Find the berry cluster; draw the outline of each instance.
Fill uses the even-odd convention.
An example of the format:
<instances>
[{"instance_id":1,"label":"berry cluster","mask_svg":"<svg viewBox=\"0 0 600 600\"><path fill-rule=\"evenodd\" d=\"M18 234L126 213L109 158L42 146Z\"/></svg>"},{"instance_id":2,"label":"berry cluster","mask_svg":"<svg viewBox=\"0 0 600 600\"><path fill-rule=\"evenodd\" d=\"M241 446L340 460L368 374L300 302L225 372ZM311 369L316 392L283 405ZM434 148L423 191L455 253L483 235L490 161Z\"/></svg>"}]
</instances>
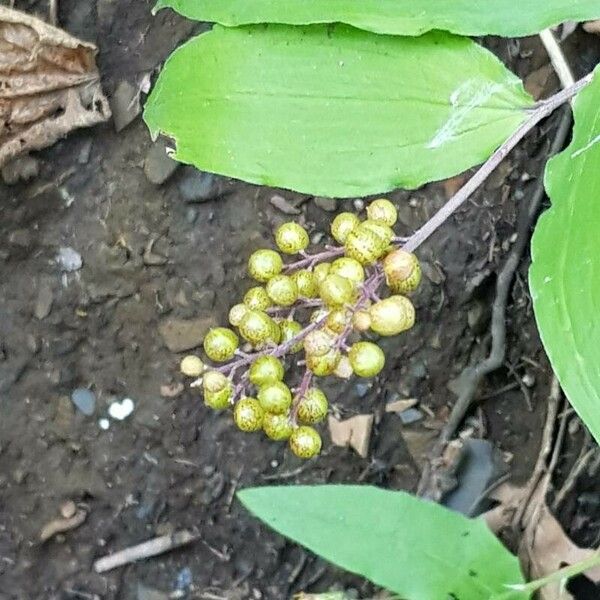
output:
<instances>
[{"instance_id":1,"label":"berry cluster","mask_svg":"<svg viewBox=\"0 0 600 600\"><path fill-rule=\"evenodd\" d=\"M212 363L225 363L220 366L208 367L196 357L186 357L181 366L184 373L201 377L192 385L202 386L205 405L218 410L232 408L234 420L238 428L246 432L262 430L272 440L288 440L292 452L303 459L319 454L321 447L320 435L313 426L326 418L329 400L314 383L314 378L333 375L346 379L352 376L375 377L382 369L386 359L380 347L371 341L350 341L351 337L369 330L380 336L394 336L412 327L415 320L414 306L406 295L415 290L421 280L421 270L415 255L398 248L403 238L396 238L392 228L397 219L396 209L388 199L378 199L367 206L367 219L362 221L353 213L345 212L337 215L331 224L331 234L338 244L312 256L306 253L310 238L305 229L295 222L286 222L276 230L275 239L278 250L262 249L251 254L248 264L248 273L259 285L249 288L241 302L230 309L229 320L232 328L218 327L210 330L204 340L205 353ZM299 385L292 389L283 381L286 369L284 361L304 350L305 373ZM385 281L390 295L382 300L377 294ZM301 255L297 261L286 264L281 255ZM240 337L246 344L240 349Z\"/></svg>"}]
</instances>

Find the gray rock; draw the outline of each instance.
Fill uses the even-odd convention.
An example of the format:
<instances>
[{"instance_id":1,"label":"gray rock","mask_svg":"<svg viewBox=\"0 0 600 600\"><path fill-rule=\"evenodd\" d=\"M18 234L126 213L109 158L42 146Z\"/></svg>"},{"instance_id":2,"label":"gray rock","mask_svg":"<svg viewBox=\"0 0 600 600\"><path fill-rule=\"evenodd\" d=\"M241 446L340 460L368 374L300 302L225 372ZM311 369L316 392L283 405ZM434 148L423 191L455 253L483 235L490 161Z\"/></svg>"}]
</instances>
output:
<instances>
[{"instance_id":1,"label":"gray rock","mask_svg":"<svg viewBox=\"0 0 600 600\"><path fill-rule=\"evenodd\" d=\"M203 341L206 334L210 328L216 326L216 322L213 316L208 318L188 319L178 319L172 318L164 320L159 326L159 331L168 349L172 352L180 352L193 349L199 346Z\"/></svg>"},{"instance_id":2,"label":"gray rock","mask_svg":"<svg viewBox=\"0 0 600 600\"><path fill-rule=\"evenodd\" d=\"M337 202L335 199L322 197L316 197L315 200L315 204L320 208L325 211L330 212L335 212L337 209Z\"/></svg>"},{"instance_id":3,"label":"gray rock","mask_svg":"<svg viewBox=\"0 0 600 600\"><path fill-rule=\"evenodd\" d=\"M366 396L369 391L371 387L371 385L372 384L359 382L355 384L354 388L356 395L358 398L362 398Z\"/></svg>"},{"instance_id":4,"label":"gray rock","mask_svg":"<svg viewBox=\"0 0 600 600\"><path fill-rule=\"evenodd\" d=\"M140 93L139 89L128 82L123 80L117 86L110 102L115 130L119 132L132 122L141 112L139 97Z\"/></svg>"},{"instance_id":5,"label":"gray rock","mask_svg":"<svg viewBox=\"0 0 600 600\"><path fill-rule=\"evenodd\" d=\"M401 420L403 424L407 425L415 423L423 419L423 415L418 409L414 408L409 408L399 414Z\"/></svg>"},{"instance_id":6,"label":"gray rock","mask_svg":"<svg viewBox=\"0 0 600 600\"><path fill-rule=\"evenodd\" d=\"M28 181L38 176L40 167L39 162L35 157L25 154L26 155L19 156L9 162L3 167L1 172L3 181L9 185L13 185L21 181Z\"/></svg>"},{"instance_id":7,"label":"gray rock","mask_svg":"<svg viewBox=\"0 0 600 600\"><path fill-rule=\"evenodd\" d=\"M167 151L167 145L164 140L160 140L152 145L146 155L144 162L144 172L148 180L155 185L160 185L167 181L173 174L179 165L179 163L168 156Z\"/></svg>"},{"instance_id":8,"label":"gray rock","mask_svg":"<svg viewBox=\"0 0 600 600\"><path fill-rule=\"evenodd\" d=\"M86 388L76 388L71 394L71 399L73 403L84 415L89 416L94 415L96 400L95 394Z\"/></svg>"},{"instance_id":9,"label":"gray rock","mask_svg":"<svg viewBox=\"0 0 600 600\"><path fill-rule=\"evenodd\" d=\"M290 215L297 215L301 213L301 211L290 203L287 199L280 195L275 195L271 197L270 202L273 206L283 213Z\"/></svg>"},{"instance_id":10,"label":"gray rock","mask_svg":"<svg viewBox=\"0 0 600 600\"><path fill-rule=\"evenodd\" d=\"M168 600L169 596L168 594L158 590L148 587L138 582L137 587L136 600Z\"/></svg>"},{"instance_id":11,"label":"gray rock","mask_svg":"<svg viewBox=\"0 0 600 600\"><path fill-rule=\"evenodd\" d=\"M178 188L181 196L184 201L190 203L201 203L215 199L222 195L222 191L218 179L215 175L198 170L192 167L185 167L181 178L178 184Z\"/></svg>"},{"instance_id":12,"label":"gray rock","mask_svg":"<svg viewBox=\"0 0 600 600\"><path fill-rule=\"evenodd\" d=\"M81 269L83 263L81 255L77 251L70 247L61 247L56 258L58 264L62 271L73 272Z\"/></svg>"},{"instance_id":13,"label":"gray rock","mask_svg":"<svg viewBox=\"0 0 600 600\"><path fill-rule=\"evenodd\" d=\"M34 315L39 321L45 318L50 314L53 301L53 292L51 287L48 282L42 282L39 287L38 293L34 307Z\"/></svg>"}]
</instances>

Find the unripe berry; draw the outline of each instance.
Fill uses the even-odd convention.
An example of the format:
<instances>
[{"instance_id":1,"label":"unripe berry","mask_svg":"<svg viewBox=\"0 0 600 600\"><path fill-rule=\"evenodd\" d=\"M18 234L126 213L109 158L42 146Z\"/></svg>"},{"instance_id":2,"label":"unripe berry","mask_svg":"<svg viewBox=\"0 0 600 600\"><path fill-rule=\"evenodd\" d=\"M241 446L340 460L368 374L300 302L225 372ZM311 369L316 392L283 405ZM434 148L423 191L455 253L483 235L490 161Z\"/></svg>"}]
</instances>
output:
<instances>
[{"instance_id":1,"label":"unripe berry","mask_svg":"<svg viewBox=\"0 0 600 600\"><path fill-rule=\"evenodd\" d=\"M298 299L298 288L294 280L290 277L286 275L278 275L269 280L266 286L266 290L269 297L274 303L280 306L290 306Z\"/></svg>"},{"instance_id":2,"label":"unripe berry","mask_svg":"<svg viewBox=\"0 0 600 600\"><path fill-rule=\"evenodd\" d=\"M287 254L296 254L306 249L309 244L309 238L308 234L304 228L295 222L287 222L278 227L275 234L275 240L278 247L281 251Z\"/></svg>"},{"instance_id":3,"label":"unripe berry","mask_svg":"<svg viewBox=\"0 0 600 600\"><path fill-rule=\"evenodd\" d=\"M387 284L394 293L398 293L405 294L414 291L418 286L421 280L421 268L417 257L413 254L405 251L401 249L397 249L387 255L383 261L383 267Z\"/></svg>"},{"instance_id":4,"label":"unripe berry","mask_svg":"<svg viewBox=\"0 0 600 600\"><path fill-rule=\"evenodd\" d=\"M340 352L336 350L331 350L322 356L306 355L306 367L316 376L322 377L334 373L340 361L341 357Z\"/></svg>"},{"instance_id":5,"label":"unripe berry","mask_svg":"<svg viewBox=\"0 0 600 600\"><path fill-rule=\"evenodd\" d=\"M299 400L297 411L297 416L300 423L307 424L314 424L320 422L326 417L328 410L328 403L327 398L321 390L313 387L307 390L304 396Z\"/></svg>"},{"instance_id":6,"label":"unripe berry","mask_svg":"<svg viewBox=\"0 0 600 600\"><path fill-rule=\"evenodd\" d=\"M360 227L349 233L344 246L346 255L356 260L363 265L373 264L380 258L385 251L387 244L377 235L368 229L363 229Z\"/></svg>"},{"instance_id":7,"label":"unripe berry","mask_svg":"<svg viewBox=\"0 0 600 600\"><path fill-rule=\"evenodd\" d=\"M260 387L272 382L281 381L284 375L284 369L283 365L279 359L273 356L265 355L256 359L252 364L249 370L249 378L252 384L258 387Z\"/></svg>"},{"instance_id":8,"label":"unripe berry","mask_svg":"<svg viewBox=\"0 0 600 600\"><path fill-rule=\"evenodd\" d=\"M257 310L264 311L273 304L266 290L263 286L256 286L248 290L244 296L243 301L244 305L251 310Z\"/></svg>"},{"instance_id":9,"label":"unripe berry","mask_svg":"<svg viewBox=\"0 0 600 600\"><path fill-rule=\"evenodd\" d=\"M333 274L329 274L319 286L319 294L324 303L331 307L340 307L351 302L354 294L354 287L351 281L339 275Z\"/></svg>"},{"instance_id":10,"label":"unripe berry","mask_svg":"<svg viewBox=\"0 0 600 600\"><path fill-rule=\"evenodd\" d=\"M387 248L391 241L394 236L393 230L388 226L382 223L375 221L369 219L361 223L357 231L368 230L375 234L379 239L383 242L384 248Z\"/></svg>"},{"instance_id":11,"label":"unripe berry","mask_svg":"<svg viewBox=\"0 0 600 600\"><path fill-rule=\"evenodd\" d=\"M333 374L339 378L344 379L350 379L354 373L352 366L348 357L342 355Z\"/></svg>"},{"instance_id":12,"label":"unripe berry","mask_svg":"<svg viewBox=\"0 0 600 600\"><path fill-rule=\"evenodd\" d=\"M342 212L335 217L331 225L331 233L333 238L340 244L344 244L349 233L355 229L360 224L360 220L354 213L346 212Z\"/></svg>"},{"instance_id":13,"label":"unripe berry","mask_svg":"<svg viewBox=\"0 0 600 600\"><path fill-rule=\"evenodd\" d=\"M314 357L322 356L331 350L332 350L336 339L331 335L322 329L317 329L310 332L304 339L303 345L306 354Z\"/></svg>"},{"instance_id":14,"label":"unripe berry","mask_svg":"<svg viewBox=\"0 0 600 600\"><path fill-rule=\"evenodd\" d=\"M354 329L360 332L363 332L369 330L371 326L371 318L369 312L365 310L359 310L354 313L352 320L352 324Z\"/></svg>"},{"instance_id":15,"label":"unripe berry","mask_svg":"<svg viewBox=\"0 0 600 600\"><path fill-rule=\"evenodd\" d=\"M357 286L363 283L365 278L365 274L363 266L355 259L347 257L343 257L335 260L332 264L329 274L337 274L352 282Z\"/></svg>"},{"instance_id":16,"label":"unripe berry","mask_svg":"<svg viewBox=\"0 0 600 600\"><path fill-rule=\"evenodd\" d=\"M331 263L324 262L315 266L313 270L313 277L317 288L327 276L331 267Z\"/></svg>"},{"instance_id":17,"label":"unripe berry","mask_svg":"<svg viewBox=\"0 0 600 600\"><path fill-rule=\"evenodd\" d=\"M338 309L333 309L329 314L325 322L325 327L329 330L336 334L341 334L346 328L350 320L351 315L350 311L344 308L340 308Z\"/></svg>"},{"instance_id":18,"label":"unripe berry","mask_svg":"<svg viewBox=\"0 0 600 600\"><path fill-rule=\"evenodd\" d=\"M227 387L217 392L204 392L204 401L205 405L215 410L223 410L229 407L232 394L232 390L230 385Z\"/></svg>"},{"instance_id":19,"label":"unripe berry","mask_svg":"<svg viewBox=\"0 0 600 600\"><path fill-rule=\"evenodd\" d=\"M239 429L245 432L252 432L260 430L263 425L264 411L257 399L247 397L239 400L235 406L234 411L234 422Z\"/></svg>"},{"instance_id":20,"label":"unripe berry","mask_svg":"<svg viewBox=\"0 0 600 600\"><path fill-rule=\"evenodd\" d=\"M239 331L243 338L255 346L263 344L269 340L273 333L273 321L266 313L259 311L249 310L242 320L239 326Z\"/></svg>"},{"instance_id":21,"label":"unripe berry","mask_svg":"<svg viewBox=\"0 0 600 600\"><path fill-rule=\"evenodd\" d=\"M233 331L227 328L217 327L209 330L204 339L203 345L206 355L212 360L218 362L223 362L231 359L234 355L239 343L239 338Z\"/></svg>"},{"instance_id":22,"label":"unripe berry","mask_svg":"<svg viewBox=\"0 0 600 600\"><path fill-rule=\"evenodd\" d=\"M279 414L265 413L263 419L263 430L270 439L277 441L287 440L292 433L293 429L288 414Z\"/></svg>"},{"instance_id":23,"label":"unripe berry","mask_svg":"<svg viewBox=\"0 0 600 600\"><path fill-rule=\"evenodd\" d=\"M381 371L385 363L385 356L380 347L373 343L364 341L353 344L350 349L348 356L354 373L360 377L374 377Z\"/></svg>"},{"instance_id":24,"label":"unripe berry","mask_svg":"<svg viewBox=\"0 0 600 600\"><path fill-rule=\"evenodd\" d=\"M367 213L368 219L383 223L385 225L391 227L397 222L397 210L393 204L389 200L381 198L371 202L367 208Z\"/></svg>"},{"instance_id":25,"label":"unripe berry","mask_svg":"<svg viewBox=\"0 0 600 600\"><path fill-rule=\"evenodd\" d=\"M319 454L322 446L321 438L319 434L314 428L306 426L301 426L294 430L290 437L289 442L290 448L295 455L300 458L307 459L311 458Z\"/></svg>"},{"instance_id":26,"label":"unripe berry","mask_svg":"<svg viewBox=\"0 0 600 600\"><path fill-rule=\"evenodd\" d=\"M280 343L282 337L281 328L275 320L272 320L271 330L269 336L268 341L276 345Z\"/></svg>"},{"instance_id":27,"label":"unripe berry","mask_svg":"<svg viewBox=\"0 0 600 600\"><path fill-rule=\"evenodd\" d=\"M284 320L279 323L281 334L281 340L284 344L295 337L301 332L302 328L301 324L296 321L290 320ZM298 341L290 348L290 352L293 353L299 352L302 348L302 341Z\"/></svg>"},{"instance_id":28,"label":"unripe berry","mask_svg":"<svg viewBox=\"0 0 600 600\"><path fill-rule=\"evenodd\" d=\"M215 393L227 388L230 384L229 379L223 374L218 371L214 370L210 370L205 373L203 377L202 382L204 393Z\"/></svg>"},{"instance_id":29,"label":"unripe berry","mask_svg":"<svg viewBox=\"0 0 600 600\"><path fill-rule=\"evenodd\" d=\"M298 288L298 296L306 298L315 298L317 295L317 288L312 271L305 269L300 269L292 274L291 276Z\"/></svg>"},{"instance_id":30,"label":"unripe berry","mask_svg":"<svg viewBox=\"0 0 600 600\"><path fill-rule=\"evenodd\" d=\"M369 312L371 319L371 329L376 333L383 336L393 336L409 329L414 325L415 319L415 312L413 304L408 298L396 295L378 302L369 308Z\"/></svg>"},{"instance_id":31,"label":"unripe berry","mask_svg":"<svg viewBox=\"0 0 600 600\"><path fill-rule=\"evenodd\" d=\"M243 318L249 310L248 306L242 303L234 305L229 312L229 323L235 327L239 327L240 324Z\"/></svg>"},{"instance_id":32,"label":"unripe berry","mask_svg":"<svg viewBox=\"0 0 600 600\"><path fill-rule=\"evenodd\" d=\"M282 414L287 412L291 405L292 401L292 395L289 387L279 380L262 386L259 390L258 395L258 399L261 405L266 412L274 414Z\"/></svg>"},{"instance_id":33,"label":"unripe berry","mask_svg":"<svg viewBox=\"0 0 600 600\"><path fill-rule=\"evenodd\" d=\"M248 271L251 277L260 282L266 282L280 273L283 267L283 262L281 256L275 251L268 249L262 249L254 252L250 257L248 264Z\"/></svg>"},{"instance_id":34,"label":"unripe berry","mask_svg":"<svg viewBox=\"0 0 600 600\"><path fill-rule=\"evenodd\" d=\"M199 377L204 371L206 367L202 360L198 357L193 355L186 355L182 360L180 364L180 371L185 375L189 377Z\"/></svg>"}]
</instances>

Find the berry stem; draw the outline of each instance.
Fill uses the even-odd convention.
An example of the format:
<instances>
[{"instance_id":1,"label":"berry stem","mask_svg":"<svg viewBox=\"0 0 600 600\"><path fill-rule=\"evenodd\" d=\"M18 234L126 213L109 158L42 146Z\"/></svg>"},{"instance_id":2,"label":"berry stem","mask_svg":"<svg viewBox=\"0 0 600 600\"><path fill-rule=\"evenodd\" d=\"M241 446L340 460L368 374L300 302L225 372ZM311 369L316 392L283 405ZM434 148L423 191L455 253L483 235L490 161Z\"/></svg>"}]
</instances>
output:
<instances>
[{"instance_id":1,"label":"berry stem","mask_svg":"<svg viewBox=\"0 0 600 600\"><path fill-rule=\"evenodd\" d=\"M285 265L283 269L284 272L288 272L303 268L311 267L318 263L323 262L336 257L342 256L344 253L344 247L333 247L322 252L311 255L308 255L304 258L295 262Z\"/></svg>"},{"instance_id":2,"label":"berry stem","mask_svg":"<svg viewBox=\"0 0 600 600\"><path fill-rule=\"evenodd\" d=\"M277 314L288 311L292 312L296 309L301 308L318 308L324 305L323 304L322 300L318 299L303 298L299 298L296 303L291 306L276 306L267 308L267 314Z\"/></svg>"},{"instance_id":3,"label":"berry stem","mask_svg":"<svg viewBox=\"0 0 600 600\"><path fill-rule=\"evenodd\" d=\"M306 369L303 376L301 383L294 397L290 417L292 424L295 425L296 423L298 407L301 400L305 395L311 384L313 376L313 374L310 370Z\"/></svg>"}]
</instances>

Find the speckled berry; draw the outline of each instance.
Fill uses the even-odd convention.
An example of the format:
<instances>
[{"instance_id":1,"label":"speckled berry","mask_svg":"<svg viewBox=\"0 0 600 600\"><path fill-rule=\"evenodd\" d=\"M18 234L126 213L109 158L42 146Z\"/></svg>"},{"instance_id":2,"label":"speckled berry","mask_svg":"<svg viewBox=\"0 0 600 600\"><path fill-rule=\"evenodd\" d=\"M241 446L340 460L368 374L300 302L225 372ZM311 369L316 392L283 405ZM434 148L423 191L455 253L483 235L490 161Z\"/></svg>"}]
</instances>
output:
<instances>
[{"instance_id":1,"label":"speckled berry","mask_svg":"<svg viewBox=\"0 0 600 600\"><path fill-rule=\"evenodd\" d=\"M304 228L295 222L287 222L278 227L275 233L275 239L277 246L283 253L290 254L296 254L306 249L309 244L309 238L308 234Z\"/></svg>"},{"instance_id":2,"label":"speckled berry","mask_svg":"<svg viewBox=\"0 0 600 600\"><path fill-rule=\"evenodd\" d=\"M374 233L368 229L360 229L360 227L348 234L344 247L347 256L353 258L363 265L367 265L375 263L383 254L386 248L386 244Z\"/></svg>"},{"instance_id":3,"label":"speckled berry","mask_svg":"<svg viewBox=\"0 0 600 600\"><path fill-rule=\"evenodd\" d=\"M299 296L305 298L315 298L318 292L313 273L306 269L300 269L292 274L291 276L297 286Z\"/></svg>"},{"instance_id":4,"label":"speckled berry","mask_svg":"<svg viewBox=\"0 0 600 600\"><path fill-rule=\"evenodd\" d=\"M302 328L301 324L296 321L292 320L284 320L279 323L281 334L281 339L282 343L286 343L297 336L301 332ZM302 341L299 341L291 346L290 351L292 353L296 353L302 350Z\"/></svg>"},{"instance_id":5,"label":"speckled berry","mask_svg":"<svg viewBox=\"0 0 600 600\"><path fill-rule=\"evenodd\" d=\"M297 413L298 420L303 424L314 424L320 422L326 417L328 410L328 403L327 398L323 392L318 388L313 387L307 390L305 394L300 400L298 404Z\"/></svg>"},{"instance_id":6,"label":"speckled berry","mask_svg":"<svg viewBox=\"0 0 600 600\"><path fill-rule=\"evenodd\" d=\"M335 342L335 338L323 329L316 329L307 334L304 339L303 346L306 354L312 356L322 356L331 350L332 350Z\"/></svg>"},{"instance_id":7,"label":"speckled berry","mask_svg":"<svg viewBox=\"0 0 600 600\"><path fill-rule=\"evenodd\" d=\"M350 322L351 316L351 312L347 309L341 308L331 310L325 322L325 328L336 334L341 334Z\"/></svg>"},{"instance_id":8,"label":"speckled berry","mask_svg":"<svg viewBox=\"0 0 600 600\"><path fill-rule=\"evenodd\" d=\"M315 376L324 377L333 374L339 363L341 356L339 351L335 350L331 350L322 356L306 355L306 366Z\"/></svg>"},{"instance_id":9,"label":"speckled berry","mask_svg":"<svg viewBox=\"0 0 600 600\"><path fill-rule=\"evenodd\" d=\"M371 325L371 318L369 312L365 310L359 310L354 313L352 320L352 324L354 329L360 332L363 332L369 330Z\"/></svg>"},{"instance_id":10,"label":"speckled berry","mask_svg":"<svg viewBox=\"0 0 600 600\"><path fill-rule=\"evenodd\" d=\"M397 335L409 329L414 325L415 319L415 310L411 301L403 296L396 295L377 302L370 307L369 312L371 320L371 329L376 333L383 336L392 336Z\"/></svg>"},{"instance_id":11,"label":"speckled berry","mask_svg":"<svg viewBox=\"0 0 600 600\"><path fill-rule=\"evenodd\" d=\"M206 355L212 360L218 362L223 362L231 359L234 355L239 343L239 338L233 331L227 328L217 327L209 330L204 339L203 345Z\"/></svg>"},{"instance_id":12,"label":"speckled berry","mask_svg":"<svg viewBox=\"0 0 600 600\"><path fill-rule=\"evenodd\" d=\"M351 302L355 291L353 283L349 280L339 275L333 274L329 274L319 286L319 294L324 303L330 307L341 307Z\"/></svg>"},{"instance_id":13,"label":"speckled berry","mask_svg":"<svg viewBox=\"0 0 600 600\"><path fill-rule=\"evenodd\" d=\"M269 280L266 286L266 291L270 299L276 304L280 306L291 306L298 298L298 288L295 281L290 276L284 275L277 275Z\"/></svg>"},{"instance_id":14,"label":"speckled berry","mask_svg":"<svg viewBox=\"0 0 600 600\"><path fill-rule=\"evenodd\" d=\"M276 414L282 414L287 412L291 405L292 401L292 395L289 387L279 380L268 384L261 387L258 392L258 399L265 412Z\"/></svg>"},{"instance_id":15,"label":"speckled berry","mask_svg":"<svg viewBox=\"0 0 600 600\"><path fill-rule=\"evenodd\" d=\"M246 307L252 310L264 311L271 306L273 303L266 291L265 287L261 286L256 286L249 289L244 296L243 302Z\"/></svg>"},{"instance_id":16,"label":"speckled berry","mask_svg":"<svg viewBox=\"0 0 600 600\"><path fill-rule=\"evenodd\" d=\"M333 374L337 377L343 379L349 379L353 376L354 372L348 356L341 356L337 366L336 367Z\"/></svg>"},{"instance_id":17,"label":"speckled berry","mask_svg":"<svg viewBox=\"0 0 600 600\"><path fill-rule=\"evenodd\" d=\"M180 365L180 369L181 373L189 377L199 377L204 371L206 367L202 360L198 357L193 355L186 355L181 361Z\"/></svg>"},{"instance_id":18,"label":"speckled berry","mask_svg":"<svg viewBox=\"0 0 600 600\"><path fill-rule=\"evenodd\" d=\"M215 410L223 410L229 407L232 394L232 390L230 385L223 389L217 392L204 392L204 401L205 405Z\"/></svg>"},{"instance_id":19,"label":"speckled berry","mask_svg":"<svg viewBox=\"0 0 600 600\"><path fill-rule=\"evenodd\" d=\"M263 430L270 439L277 441L287 440L292 433L293 429L288 414L279 414L265 413L263 420Z\"/></svg>"},{"instance_id":20,"label":"speckled berry","mask_svg":"<svg viewBox=\"0 0 600 600\"><path fill-rule=\"evenodd\" d=\"M368 219L362 223L357 229L357 232L366 230L370 231L378 237L382 242L384 250L386 249L391 242L394 235L393 230L388 226L382 223Z\"/></svg>"},{"instance_id":21,"label":"speckled berry","mask_svg":"<svg viewBox=\"0 0 600 600\"><path fill-rule=\"evenodd\" d=\"M346 212L342 212L335 217L331 225L331 233L333 238L340 244L344 244L349 233L355 229L360 224L360 220L354 213Z\"/></svg>"},{"instance_id":22,"label":"speckled berry","mask_svg":"<svg viewBox=\"0 0 600 600\"><path fill-rule=\"evenodd\" d=\"M331 263L327 262L323 262L315 266L313 270L313 277L317 288L327 276L331 267Z\"/></svg>"},{"instance_id":23,"label":"speckled berry","mask_svg":"<svg viewBox=\"0 0 600 600\"><path fill-rule=\"evenodd\" d=\"M415 255L401 249L397 249L387 255L383 261L383 267L387 284L394 293L405 294L412 292L417 288L421 280L421 269L419 261Z\"/></svg>"},{"instance_id":24,"label":"speckled berry","mask_svg":"<svg viewBox=\"0 0 600 600\"><path fill-rule=\"evenodd\" d=\"M245 432L253 432L262 429L264 416L264 410L258 401L254 398L246 397L239 400L235 406L234 411L234 422L239 429Z\"/></svg>"},{"instance_id":25,"label":"speckled berry","mask_svg":"<svg viewBox=\"0 0 600 600\"><path fill-rule=\"evenodd\" d=\"M283 261L280 255L275 251L268 249L262 249L255 252L250 256L248 264L248 271L251 277L260 282L266 282L280 273L283 267Z\"/></svg>"},{"instance_id":26,"label":"speckled berry","mask_svg":"<svg viewBox=\"0 0 600 600\"><path fill-rule=\"evenodd\" d=\"M319 454L322 446L322 441L320 435L314 428L307 426L301 426L293 431L289 439L289 446L293 453L298 457L304 459L309 459Z\"/></svg>"},{"instance_id":27,"label":"speckled berry","mask_svg":"<svg viewBox=\"0 0 600 600\"><path fill-rule=\"evenodd\" d=\"M257 346L265 343L269 340L273 333L273 320L266 313L259 311L249 310L242 320L239 326L239 331L242 337L253 345Z\"/></svg>"},{"instance_id":28,"label":"speckled berry","mask_svg":"<svg viewBox=\"0 0 600 600\"><path fill-rule=\"evenodd\" d=\"M229 323L235 327L239 326L244 316L245 316L249 309L245 304L241 303L235 305L230 309L228 317Z\"/></svg>"},{"instance_id":29,"label":"speckled berry","mask_svg":"<svg viewBox=\"0 0 600 600\"><path fill-rule=\"evenodd\" d=\"M347 257L343 257L335 260L332 264L329 274L337 274L351 281L356 286L357 286L363 283L365 278L365 274L363 266L355 259Z\"/></svg>"},{"instance_id":30,"label":"speckled berry","mask_svg":"<svg viewBox=\"0 0 600 600\"><path fill-rule=\"evenodd\" d=\"M351 346L348 356L353 370L356 375L360 377L374 377L382 370L385 363L385 356L380 347L373 343L364 341L355 343Z\"/></svg>"},{"instance_id":31,"label":"speckled berry","mask_svg":"<svg viewBox=\"0 0 600 600\"><path fill-rule=\"evenodd\" d=\"M215 393L227 388L230 384L229 379L223 374L215 370L211 370L204 373L202 380L202 384L204 393Z\"/></svg>"},{"instance_id":32,"label":"speckled berry","mask_svg":"<svg viewBox=\"0 0 600 600\"><path fill-rule=\"evenodd\" d=\"M284 375L284 368L282 363L278 358L268 355L258 357L254 362L253 362L249 370L249 378L252 384L258 387L266 385L266 384L282 380Z\"/></svg>"},{"instance_id":33,"label":"speckled berry","mask_svg":"<svg viewBox=\"0 0 600 600\"><path fill-rule=\"evenodd\" d=\"M372 201L367 208L367 213L368 219L379 222L390 227L394 226L397 220L397 210L390 200L386 199L383 198Z\"/></svg>"}]
</instances>

